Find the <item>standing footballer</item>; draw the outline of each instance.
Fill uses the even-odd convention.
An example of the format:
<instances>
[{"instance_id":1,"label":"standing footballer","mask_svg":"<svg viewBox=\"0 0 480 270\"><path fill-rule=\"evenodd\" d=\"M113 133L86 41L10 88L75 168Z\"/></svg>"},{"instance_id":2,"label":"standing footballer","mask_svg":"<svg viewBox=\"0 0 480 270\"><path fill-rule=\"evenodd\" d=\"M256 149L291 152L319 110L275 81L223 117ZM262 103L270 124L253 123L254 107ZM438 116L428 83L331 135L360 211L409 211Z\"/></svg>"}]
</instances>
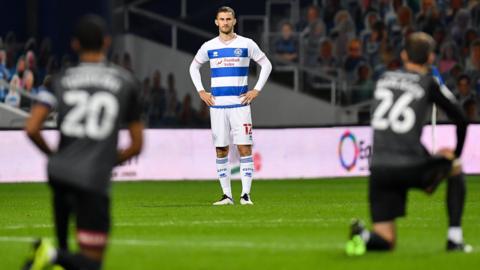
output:
<instances>
[{"instance_id":1,"label":"standing footballer","mask_svg":"<svg viewBox=\"0 0 480 270\"><path fill-rule=\"evenodd\" d=\"M373 155L370 168L369 191L370 212L374 230L368 232L358 220L351 225L351 235L346 247L347 255L362 255L368 250L386 251L394 249L396 241L396 232L395 219L405 216L408 191L412 189L419 189L429 194L433 193L442 180L447 178L447 195L446 202L449 226L447 234L446 249L450 251L471 252L471 246L464 244L461 223L466 193L465 175L462 173L460 159L466 135L467 120L451 92L440 86L429 70L431 64L434 60L435 43L432 37L422 32L410 34L401 55L405 70L386 72L377 83L374 95L375 100L373 117L371 124L374 132ZM423 126L434 102L443 109L456 126L457 136L456 150L444 149L433 155L429 154L420 141Z\"/></svg>"},{"instance_id":2,"label":"standing footballer","mask_svg":"<svg viewBox=\"0 0 480 270\"><path fill-rule=\"evenodd\" d=\"M56 236L58 241L58 250L47 240L39 241L36 246L34 256L24 269L40 270L49 269L54 264L67 269L100 270L110 227L110 180L112 168L138 154L142 148L143 125L140 118L139 85L129 72L106 62L105 54L111 39L106 33L106 25L102 18L92 15L87 15L80 20L76 27L71 47L79 54L80 64L62 71L53 81L51 91L39 92L39 103L32 108L31 115L26 124L26 132L35 145L48 156L48 176L53 195L53 206ZM60 132L60 142L57 150L53 151L45 142L40 131L43 123L53 108L58 112L58 128ZM76 236L80 249L79 253L71 253L68 249L68 228L70 218L76 219ZM123 125L127 126L131 140L129 147L121 151L117 150L119 128Z\"/></svg>"},{"instance_id":3,"label":"standing footballer","mask_svg":"<svg viewBox=\"0 0 480 270\"><path fill-rule=\"evenodd\" d=\"M272 68L271 63L253 40L241 36L234 33L234 27L236 22L234 9L228 7L220 7L217 12L215 22L219 29L219 36L204 43L199 50L190 66L190 74L193 82L201 98L210 108L211 126L217 159L216 161L217 173L223 192L223 197L213 205L229 205L233 203L230 179L230 170L228 156L231 135L233 139L233 144L237 145L240 156L240 163L242 190L240 201L241 205L252 205L253 203L250 197L250 192L253 176L254 167L252 155L252 125L250 104L259 94L267 80ZM261 66L261 70L258 81L253 89L248 90L248 79L250 58ZM199 70L201 65L208 61L210 62L211 74L211 93L207 92L203 86Z\"/></svg>"}]
</instances>

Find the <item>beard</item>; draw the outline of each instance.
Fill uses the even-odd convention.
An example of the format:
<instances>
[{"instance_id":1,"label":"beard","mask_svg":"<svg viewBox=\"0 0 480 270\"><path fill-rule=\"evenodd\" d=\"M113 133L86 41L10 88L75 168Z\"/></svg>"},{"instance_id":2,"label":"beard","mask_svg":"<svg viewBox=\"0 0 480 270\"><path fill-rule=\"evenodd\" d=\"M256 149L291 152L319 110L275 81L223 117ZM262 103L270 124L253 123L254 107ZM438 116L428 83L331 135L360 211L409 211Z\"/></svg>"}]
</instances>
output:
<instances>
[{"instance_id":1,"label":"beard","mask_svg":"<svg viewBox=\"0 0 480 270\"><path fill-rule=\"evenodd\" d=\"M219 28L221 33L226 34L227 34L227 35L232 33L233 31L233 27L234 26L230 27L226 26L228 27L221 27Z\"/></svg>"}]
</instances>

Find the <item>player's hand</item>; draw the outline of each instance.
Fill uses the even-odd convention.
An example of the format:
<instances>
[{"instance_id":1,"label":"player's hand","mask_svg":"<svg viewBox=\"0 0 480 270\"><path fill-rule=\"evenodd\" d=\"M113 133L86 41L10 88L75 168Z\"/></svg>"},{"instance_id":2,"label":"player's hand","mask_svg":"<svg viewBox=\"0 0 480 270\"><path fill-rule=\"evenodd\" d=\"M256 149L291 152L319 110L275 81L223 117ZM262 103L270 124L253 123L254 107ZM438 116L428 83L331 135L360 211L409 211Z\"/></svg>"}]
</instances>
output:
<instances>
[{"instance_id":1,"label":"player's hand","mask_svg":"<svg viewBox=\"0 0 480 270\"><path fill-rule=\"evenodd\" d=\"M240 96L243 100L242 99L242 104L247 105L251 103L259 94L259 91L255 89L253 89Z\"/></svg>"},{"instance_id":2,"label":"player's hand","mask_svg":"<svg viewBox=\"0 0 480 270\"><path fill-rule=\"evenodd\" d=\"M200 96L201 99L209 106L213 106L215 104L214 97L209 93L204 90L202 90L198 92Z\"/></svg>"}]
</instances>

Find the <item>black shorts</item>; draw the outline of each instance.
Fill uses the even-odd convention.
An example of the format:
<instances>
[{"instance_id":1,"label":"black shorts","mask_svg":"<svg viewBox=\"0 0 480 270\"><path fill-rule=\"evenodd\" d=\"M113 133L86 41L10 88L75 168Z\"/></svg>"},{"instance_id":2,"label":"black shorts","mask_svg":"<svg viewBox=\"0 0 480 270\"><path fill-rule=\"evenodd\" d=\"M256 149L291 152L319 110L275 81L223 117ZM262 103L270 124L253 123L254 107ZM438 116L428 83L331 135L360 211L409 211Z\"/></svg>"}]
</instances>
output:
<instances>
[{"instance_id":1,"label":"black shorts","mask_svg":"<svg viewBox=\"0 0 480 270\"><path fill-rule=\"evenodd\" d=\"M371 169L369 184L369 198L371 218L374 223L379 222L393 221L395 218L405 216L407 194L409 189L420 189L428 193L433 192L442 179L446 178L450 172L452 167L452 161L442 157L429 157L426 161L413 166L397 167L375 167Z\"/></svg>"},{"instance_id":2,"label":"black shorts","mask_svg":"<svg viewBox=\"0 0 480 270\"><path fill-rule=\"evenodd\" d=\"M72 210L75 217L77 232L89 232L95 235L107 235L110 229L110 198L106 195L95 192L88 191L53 181L49 181L52 188L54 199L54 204L61 204L68 205ZM58 208L54 206L54 210Z\"/></svg>"}]
</instances>

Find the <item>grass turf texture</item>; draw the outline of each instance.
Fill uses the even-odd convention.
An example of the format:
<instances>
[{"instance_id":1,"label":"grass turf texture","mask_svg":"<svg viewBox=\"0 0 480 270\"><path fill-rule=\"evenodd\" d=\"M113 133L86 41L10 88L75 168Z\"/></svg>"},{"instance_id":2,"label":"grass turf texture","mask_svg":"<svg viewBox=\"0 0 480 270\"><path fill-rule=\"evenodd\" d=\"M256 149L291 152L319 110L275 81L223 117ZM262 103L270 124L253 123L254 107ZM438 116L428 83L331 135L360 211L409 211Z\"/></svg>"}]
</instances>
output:
<instances>
[{"instance_id":1,"label":"grass turf texture","mask_svg":"<svg viewBox=\"0 0 480 270\"><path fill-rule=\"evenodd\" d=\"M395 253L371 253L361 257L350 258L343 254L351 217L359 217L368 221L366 179L345 179L306 181L256 181L253 186L252 200L256 204L252 207L239 205L240 181L233 182L236 206L214 207L210 203L219 198L220 188L218 182L157 182L115 183L113 189L113 229L104 269L143 269L243 269L383 269L476 269L480 263L480 235L477 228L480 223L480 177L468 177L468 193L464 225L465 239L474 246L474 254L450 254L445 252L446 216L444 205L445 184L430 198L419 192L410 192L408 217L398 221L399 241ZM29 240L34 236L53 237L49 189L45 184L1 184L0 192L0 269L19 269L30 248Z\"/></svg>"}]
</instances>

